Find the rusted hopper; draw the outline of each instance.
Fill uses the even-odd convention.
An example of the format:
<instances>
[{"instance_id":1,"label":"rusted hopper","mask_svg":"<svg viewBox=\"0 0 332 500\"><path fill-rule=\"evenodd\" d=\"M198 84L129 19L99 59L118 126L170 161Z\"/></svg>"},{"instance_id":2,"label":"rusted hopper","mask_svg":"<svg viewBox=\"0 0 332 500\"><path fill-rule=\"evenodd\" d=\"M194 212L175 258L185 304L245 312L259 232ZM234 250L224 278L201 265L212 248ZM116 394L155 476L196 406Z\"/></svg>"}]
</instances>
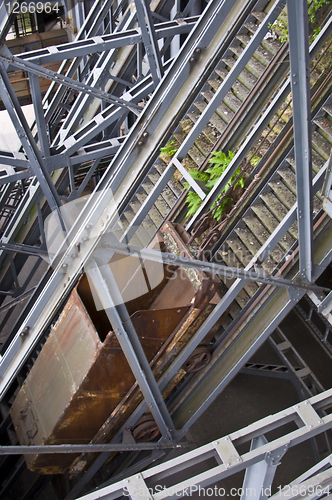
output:
<instances>
[{"instance_id":1,"label":"rusted hopper","mask_svg":"<svg viewBox=\"0 0 332 500\"><path fill-rule=\"evenodd\" d=\"M128 363L122 351L104 310L97 310L89 285L87 277L83 275L70 297L61 315L53 328L42 350L12 405L11 414L20 444L25 445L101 442L106 439L110 439L123 420L137 405L142 398ZM163 267L163 276L159 284L153 288L144 288L142 269L137 267L137 259L115 255L109 263L119 287L123 292L130 287L142 287L142 294L127 301L126 305L146 355L157 379L195 332L201 322L213 308L218 298L215 294L217 283L201 275L189 276L180 269ZM68 467L75 472L81 471L89 460L71 454L26 455L28 469L44 474L62 474ZM168 224L162 233L164 239L159 238L159 243L176 246L180 252L173 227ZM153 276L156 263L144 262L149 274ZM176 381L184 375L183 369Z\"/></svg>"}]
</instances>

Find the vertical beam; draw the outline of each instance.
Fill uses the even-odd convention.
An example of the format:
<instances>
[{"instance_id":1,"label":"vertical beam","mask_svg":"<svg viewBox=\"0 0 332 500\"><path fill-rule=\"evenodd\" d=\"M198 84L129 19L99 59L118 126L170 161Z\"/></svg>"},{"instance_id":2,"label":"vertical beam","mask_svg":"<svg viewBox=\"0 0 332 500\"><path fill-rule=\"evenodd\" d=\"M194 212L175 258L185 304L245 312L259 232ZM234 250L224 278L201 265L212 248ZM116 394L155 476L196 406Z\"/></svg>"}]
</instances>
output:
<instances>
[{"instance_id":1,"label":"vertical beam","mask_svg":"<svg viewBox=\"0 0 332 500\"><path fill-rule=\"evenodd\" d=\"M266 500L271 494L271 487L280 458L285 454L286 450L284 448L280 448L267 453L265 459L258 462L250 466L246 470L242 490L243 492L240 500ZM252 451L269 443L263 434L252 439L250 451Z\"/></svg>"},{"instance_id":2,"label":"vertical beam","mask_svg":"<svg viewBox=\"0 0 332 500\"><path fill-rule=\"evenodd\" d=\"M39 77L35 74L29 73L29 80L36 121L38 134L38 139L40 144L40 148L44 157L50 156L49 145L47 134L46 125L43 108L42 99L39 81Z\"/></svg>"},{"instance_id":3,"label":"vertical beam","mask_svg":"<svg viewBox=\"0 0 332 500\"><path fill-rule=\"evenodd\" d=\"M163 76L163 68L159 51L158 42L155 31L150 8L147 0L135 0L138 21L141 29L143 41L148 59L152 77L155 87L156 87Z\"/></svg>"},{"instance_id":4,"label":"vertical beam","mask_svg":"<svg viewBox=\"0 0 332 500\"><path fill-rule=\"evenodd\" d=\"M308 11L307 0L287 0L289 33L291 80L293 107L294 135L296 174L298 210L299 245L299 256L300 274L310 282L312 276L313 254L313 232L312 209L312 190L311 125L309 77L309 44L308 21Z\"/></svg>"},{"instance_id":5,"label":"vertical beam","mask_svg":"<svg viewBox=\"0 0 332 500\"><path fill-rule=\"evenodd\" d=\"M180 49L180 35L175 35L177 36L174 36L170 44L170 54L171 58L176 56L178 53ZM178 14L179 14L180 10L180 0L175 0L174 4L171 11L171 19L175 19Z\"/></svg>"}]
</instances>

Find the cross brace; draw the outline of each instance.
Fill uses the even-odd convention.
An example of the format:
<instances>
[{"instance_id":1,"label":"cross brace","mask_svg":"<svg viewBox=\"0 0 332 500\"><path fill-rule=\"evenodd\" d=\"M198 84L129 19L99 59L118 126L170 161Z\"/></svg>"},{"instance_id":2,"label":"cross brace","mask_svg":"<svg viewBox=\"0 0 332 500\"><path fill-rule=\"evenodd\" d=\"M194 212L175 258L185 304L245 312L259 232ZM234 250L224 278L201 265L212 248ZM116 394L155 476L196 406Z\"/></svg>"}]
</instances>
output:
<instances>
[{"instance_id":1,"label":"cross brace","mask_svg":"<svg viewBox=\"0 0 332 500\"><path fill-rule=\"evenodd\" d=\"M295 282L282 278L262 274L253 270L247 270L225 266L224 265L178 256L174 254L136 247L132 245L127 245L119 243L106 243L104 240L103 246L123 255L135 255L141 258L158 262L162 261L164 264L187 267L200 271L225 276L230 279L237 278L269 284L281 287L289 287L299 289L318 289L322 290L320 286L299 282Z\"/></svg>"}]
</instances>

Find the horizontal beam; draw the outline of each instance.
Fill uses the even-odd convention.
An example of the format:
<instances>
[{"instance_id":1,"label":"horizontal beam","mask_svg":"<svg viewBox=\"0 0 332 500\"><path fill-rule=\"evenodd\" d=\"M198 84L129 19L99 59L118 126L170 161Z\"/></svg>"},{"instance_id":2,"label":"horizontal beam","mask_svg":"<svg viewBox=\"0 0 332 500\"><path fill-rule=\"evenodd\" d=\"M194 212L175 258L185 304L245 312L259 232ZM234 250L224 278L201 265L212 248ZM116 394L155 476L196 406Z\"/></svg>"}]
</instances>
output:
<instances>
[{"instance_id":1,"label":"horizontal beam","mask_svg":"<svg viewBox=\"0 0 332 500\"><path fill-rule=\"evenodd\" d=\"M197 271L220 275L230 279L240 279L272 285L279 287L287 287L306 290L314 288L322 291L322 288L315 285L310 285L306 283L296 282L279 277L269 276L251 269L247 270L204 261L180 256L171 253L161 252L154 250L141 248L131 245L127 245L119 243L108 243L104 240L102 245L115 252L124 255L136 255L140 258L157 262L161 261L167 265L188 267Z\"/></svg>"},{"instance_id":2,"label":"horizontal beam","mask_svg":"<svg viewBox=\"0 0 332 500\"><path fill-rule=\"evenodd\" d=\"M92 162L98 159L106 158L115 155L123 143L126 139L126 135L120 137L107 140L88 145L80 149L76 155L70 157L65 153L61 153L50 156L44 158L44 162L46 167L49 172L65 168L83 163ZM32 177L30 161L21 159L26 156L21 153L17 153L20 159L16 159L15 153L0 151L0 172L7 171L7 175L0 175L0 185L16 182L23 179ZM25 166L24 170L9 170L5 168L1 171L1 163L4 163L3 158L8 161L6 163L16 167Z\"/></svg>"},{"instance_id":3,"label":"horizontal beam","mask_svg":"<svg viewBox=\"0 0 332 500\"><path fill-rule=\"evenodd\" d=\"M0 250L2 250L15 253L21 253L29 255L33 255L43 257L48 257L48 255L47 251L34 246L22 244L14 243L6 243L0 242Z\"/></svg>"},{"instance_id":4,"label":"horizontal beam","mask_svg":"<svg viewBox=\"0 0 332 500\"><path fill-rule=\"evenodd\" d=\"M33 62L37 64L45 64L75 57L80 57L93 54L99 52L104 52L121 47L138 44L142 42L142 36L137 29L133 29L115 33L92 37L85 40L80 40L55 46L48 47L20 54L16 57L23 61ZM161 39L178 35L189 33L198 19L198 17L191 17L189 18L166 22L155 25L156 35L157 39Z\"/></svg>"},{"instance_id":5,"label":"horizontal beam","mask_svg":"<svg viewBox=\"0 0 332 500\"><path fill-rule=\"evenodd\" d=\"M171 449L179 449L188 448L188 443L174 443L170 442L164 443L144 443L122 444L88 444L78 445L72 444L50 445L43 445L39 446L35 445L27 446L14 445L8 446L0 446L0 455L18 455L25 454L23 455L42 454L64 454L89 452L93 453L112 452L137 451L148 450Z\"/></svg>"},{"instance_id":6,"label":"horizontal beam","mask_svg":"<svg viewBox=\"0 0 332 500\"><path fill-rule=\"evenodd\" d=\"M24 168L28 168L29 163L24 153L14 152L16 151L10 151L0 150L0 171L1 169L1 165L7 165Z\"/></svg>"}]
</instances>

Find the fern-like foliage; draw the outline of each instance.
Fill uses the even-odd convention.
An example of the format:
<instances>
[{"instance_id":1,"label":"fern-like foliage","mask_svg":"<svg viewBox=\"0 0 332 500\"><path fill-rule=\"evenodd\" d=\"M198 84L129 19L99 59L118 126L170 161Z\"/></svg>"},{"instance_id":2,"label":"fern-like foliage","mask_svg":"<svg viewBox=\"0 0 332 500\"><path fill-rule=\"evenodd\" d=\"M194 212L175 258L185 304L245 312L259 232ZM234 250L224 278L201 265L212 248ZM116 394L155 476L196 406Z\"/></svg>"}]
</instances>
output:
<instances>
[{"instance_id":1,"label":"fern-like foliage","mask_svg":"<svg viewBox=\"0 0 332 500\"><path fill-rule=\"evenodd\" d=\"M202 202L202 200L199 195L195 192L193 191L189 191L186 198L186 201L189 207L188 212L187 210L186 216L188 216L192 215L197 212ZM184 183L186 189L189 189L190 187L189 183Z\"/></svg>"},{"instance_id":2,"label":"fern-like foliage","mask_svg":"<svg viewBox=\"0 0 332 500\"><path fill-rule=\"evenodd\" d=\"M196 169L191 169L189 172L194 179L205 183L205 187L208 193L213 188L228 166L234 157L234 153L229 150L227 155L220 151L215 151L211 153L212 157L208 162L213 165L203 172L201 172ZM230 186L234 182L236 177L240 174L241 170L238 168L214 203L211 208L217 207L214 213L214 218L219 221L229 201L232 202L233 198L227 197L220 202L223 196L223 194L227 192ZM186 200L189 208L185 216L190 216L197 212L202 202L202 201L198 194L190 190L187 195ZM234 187L239 186L244 187L245 181L243 177L240 177ZM185 182L185 188L189 189L190 185Z\"/></svg>"},{"instance_id":3,"label":"fern-like foliage","mask_svg":"<svg viewBox=\"0 0 332 500\"><path fill-rule=\"evenodd\" d=\"M166 154L171 157L177 152L178 148L176 145L175 147L176 141L175 139L171 139L171 140L167 142L166 146L161 148L161 150L160 150L162 154Z\"/></svg>"}]
</instances>

